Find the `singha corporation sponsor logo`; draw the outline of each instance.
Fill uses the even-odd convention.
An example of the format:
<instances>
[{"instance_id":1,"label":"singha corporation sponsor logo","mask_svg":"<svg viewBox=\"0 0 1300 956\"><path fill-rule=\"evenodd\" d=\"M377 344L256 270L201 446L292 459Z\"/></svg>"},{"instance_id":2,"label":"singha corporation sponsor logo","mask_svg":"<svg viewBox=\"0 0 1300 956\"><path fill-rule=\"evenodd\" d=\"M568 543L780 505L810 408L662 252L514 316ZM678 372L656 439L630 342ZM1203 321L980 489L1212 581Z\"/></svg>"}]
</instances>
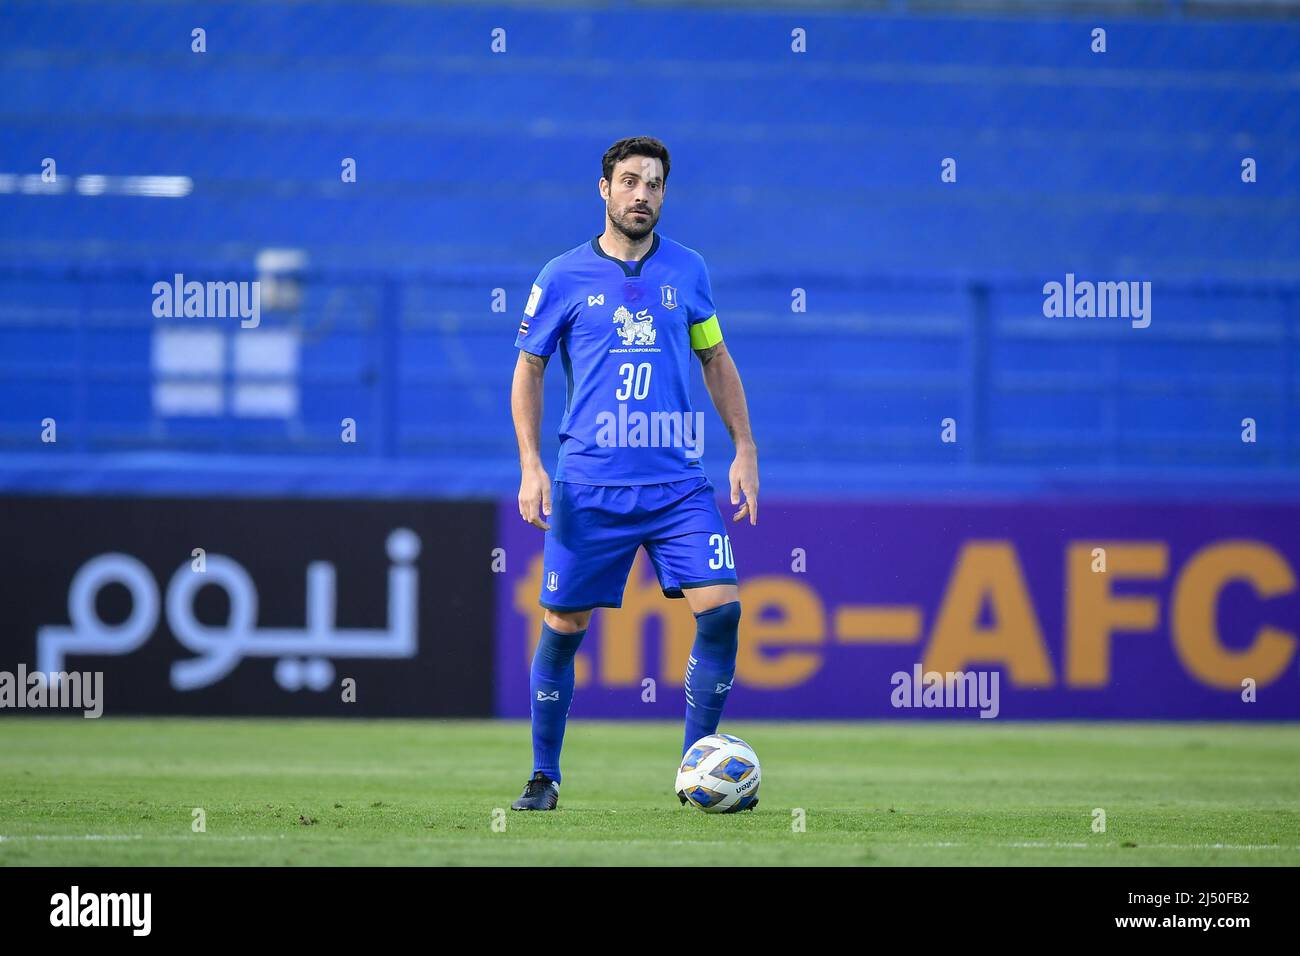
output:
<instances>
[{"instance_id":1,"label":"singha corporation sponsor logo","mask_svg":"<svg viewBox=\"0 0 1300 956\"><path fill-rule=\"evenodd\" d=\"M623 346L654 346L656 338L656 330L653 325L653 318L648 309L643 309L634 314L624 306L620 305L615 311L612 322L620 326L616 331Z\"/></svg>"}]
</instances>

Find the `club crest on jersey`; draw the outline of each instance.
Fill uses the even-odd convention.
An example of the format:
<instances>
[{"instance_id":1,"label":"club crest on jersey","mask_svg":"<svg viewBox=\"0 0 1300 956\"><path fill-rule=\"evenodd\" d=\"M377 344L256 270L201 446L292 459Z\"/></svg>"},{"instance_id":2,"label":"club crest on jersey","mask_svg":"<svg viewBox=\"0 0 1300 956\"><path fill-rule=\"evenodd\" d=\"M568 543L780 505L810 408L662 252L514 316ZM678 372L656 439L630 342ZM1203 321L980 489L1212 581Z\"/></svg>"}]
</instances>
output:
<instances>
[{"instance_id":1,"label":"club crest on jersey","mask_svg":"<svg viewBox=\"0 0 1300 956\"><path fill-rule=\"evenodd\" d=\"M642 309L634 315L625 306L619 306L613 317L613 323L621 325L616 331L624 345L654 346L657 332L653 326L653 318L648 309Z\"/></svg>"},{"instance_id":2,"label":"club crest on jersey","mask_svg":"<svg viewBox=\"0 0 1300 956\"><path fill-rule=\"evenodd\" d=\"M666 308L671 309L676 308L678 304L677 297L677 291L675 287L666 284L661 286L661 304Z\"/></svg>"},{"instance_id":3,"label":"club crest on jersey","mask_svg":"<svg viewBox=\"0 0 1300 956\"><path fill-rule=\"evenodd\" d=\"M547 581L546 586L547 590L553 592L558 589L558 574L554 571L550 571L547 576Z\"/></svg>"}]
</instances>

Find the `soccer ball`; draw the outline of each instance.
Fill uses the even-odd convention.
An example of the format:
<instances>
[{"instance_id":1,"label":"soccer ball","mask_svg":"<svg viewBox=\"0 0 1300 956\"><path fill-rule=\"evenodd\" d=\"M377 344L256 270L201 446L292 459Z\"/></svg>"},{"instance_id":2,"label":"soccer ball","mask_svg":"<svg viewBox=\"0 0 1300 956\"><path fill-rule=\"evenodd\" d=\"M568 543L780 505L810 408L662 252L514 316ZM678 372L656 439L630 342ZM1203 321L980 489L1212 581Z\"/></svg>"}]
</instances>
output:
<instances>
[{"instance_id":1,"label":"soccer ball","mask_svg":"<svg viewBox=\"0 0 1300 956\"><path fill-rule=\"evenodd\" d=\"M753 749L742 739L728 734L714 734L700 739L690 747L682 761L676 779L675 790L691 804L707 813L729 813L752 809L757 803L761 772L758 759Z\"/></svg>"}]
</instances>

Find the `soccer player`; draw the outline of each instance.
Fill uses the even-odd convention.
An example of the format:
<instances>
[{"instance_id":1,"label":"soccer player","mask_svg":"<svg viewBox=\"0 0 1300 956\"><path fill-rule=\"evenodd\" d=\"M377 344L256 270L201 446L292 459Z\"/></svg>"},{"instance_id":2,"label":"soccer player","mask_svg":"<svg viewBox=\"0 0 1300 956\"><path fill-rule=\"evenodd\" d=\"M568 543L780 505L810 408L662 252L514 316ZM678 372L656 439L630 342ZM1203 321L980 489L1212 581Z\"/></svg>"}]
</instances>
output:
<instances>
[{"instance_id":1,"label":"soccer player","mask_svg":"<svg viewBox=\"0 0 1300 956\"><path fill-rule=\"evenodd\" d=\"M561 747L574 687L574 658L595 607L618 608L637 549L645 546L665 596L685 599L698 624L686 674L687 707L683 751L698 739L715 732L734 676L741 608L731 541L701 466L703 413L692 412L689 393L690 352L698 355L709 394L737 450L729 474L733 520L758 521L757 457L740 375L722 340L705 262L698 252L656 233L670 167L669 151L657 138L637 137L619 140L604 153L598 190L607 210L603 233L547 262L532 287L515 343L519 351L510 397L522 472L518 502L521 518L545 532L540 605L546 610L529 678L535 770L513 810L553 810L558 803ZM550 357L558 349L568 384L568 399L560 429L561 447L554 483L539 458L543 376Z\"/></svg>"}]
</instances>

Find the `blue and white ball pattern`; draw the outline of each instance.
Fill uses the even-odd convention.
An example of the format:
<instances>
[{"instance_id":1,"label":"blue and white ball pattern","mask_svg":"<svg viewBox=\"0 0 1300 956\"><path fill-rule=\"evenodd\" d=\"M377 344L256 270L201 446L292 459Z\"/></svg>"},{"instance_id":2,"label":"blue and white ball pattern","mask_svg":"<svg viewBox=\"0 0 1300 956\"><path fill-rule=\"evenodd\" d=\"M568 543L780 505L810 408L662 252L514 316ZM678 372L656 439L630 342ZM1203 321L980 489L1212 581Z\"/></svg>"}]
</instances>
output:
<instances>
[{"instance_id":1,"label":"blue and white ball pattern","mask_svg":"<svg viewBox=\"0 0 1300 956\"><path fill-rule=\"evenodd\" d=\"M682 761L676 780L676 791L685 797L689 803L708 813L729 813L749 809L757 803L761 772L759 761L753 749L743 739L727 734L714 734L700 739L689 748Z\"/></svg>"}]
</instances>

